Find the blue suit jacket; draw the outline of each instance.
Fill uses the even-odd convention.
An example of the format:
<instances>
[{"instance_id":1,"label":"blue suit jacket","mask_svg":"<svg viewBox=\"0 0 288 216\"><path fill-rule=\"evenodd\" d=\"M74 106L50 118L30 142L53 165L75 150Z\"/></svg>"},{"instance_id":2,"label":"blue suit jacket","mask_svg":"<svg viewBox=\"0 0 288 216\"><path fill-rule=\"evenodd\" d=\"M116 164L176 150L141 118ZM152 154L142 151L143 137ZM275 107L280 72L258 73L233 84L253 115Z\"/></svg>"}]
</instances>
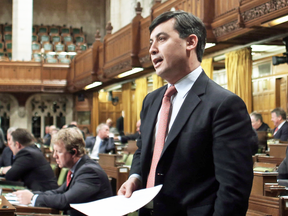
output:
<instances>
[{"instance_id":1,"label":"blue suit jacket","mask_svg":"<svg viewBox=\"0 0 288 216\"><path fill-rule=\"evenodd\" d=\"M104 139L99 149L99 153L108 153L112 151L112 153L115 153L115 148L114 139L115 138L111 137L108 139ZM91 153L95 144L96 138L95 136L89 136L91 137L87 137L85 141L86 145L87 146L85 147L90 149L90 153Z\"/></svg>"}]
</instances>

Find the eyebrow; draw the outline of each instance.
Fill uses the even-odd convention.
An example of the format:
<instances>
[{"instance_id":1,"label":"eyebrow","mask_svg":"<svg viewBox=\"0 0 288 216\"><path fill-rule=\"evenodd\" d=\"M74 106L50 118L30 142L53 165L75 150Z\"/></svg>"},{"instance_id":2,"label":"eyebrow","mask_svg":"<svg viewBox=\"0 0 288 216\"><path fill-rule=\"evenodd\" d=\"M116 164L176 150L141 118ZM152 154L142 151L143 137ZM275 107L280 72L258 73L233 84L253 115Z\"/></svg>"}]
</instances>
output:
<instances>
[{"instance_id":1,"label":"eyebrow","mask_svg":"<svg viewBox=\"0 0 288 216\"><path fill-rule=\"evenodd\" d=\"M167 36L169 35L165 32L160 32L154 37L157 38L161 35L163 34L163 35ZM150 40L150 44L152 40L153 41L154 40L150 38L149 42Z\"/></svg>"}]
</instances>

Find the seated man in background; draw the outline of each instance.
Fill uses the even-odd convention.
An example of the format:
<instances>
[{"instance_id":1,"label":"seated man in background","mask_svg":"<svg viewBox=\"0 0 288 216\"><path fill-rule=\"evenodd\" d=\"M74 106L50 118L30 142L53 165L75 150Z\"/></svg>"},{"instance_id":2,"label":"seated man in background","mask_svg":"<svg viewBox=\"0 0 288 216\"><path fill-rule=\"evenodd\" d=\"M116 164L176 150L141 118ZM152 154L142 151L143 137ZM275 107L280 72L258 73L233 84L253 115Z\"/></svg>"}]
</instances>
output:
<instances>
[{"instance_id":1,"label":"seated man in background","mask_svg":"<svg viewBox=\"0 0 288 216\"><path fill-rule=\"evenodd\" d=\"M1 156L0 161L0 175L3 175L3 171L4 167L13 165L12 164L14 159L12 150L11 149L11 133L17 129L16 127L10 127L7 131L7 145L4 149Z\"/></svg>"},{"instance_id":2,"label":"seated man in background","mask_svg":"<svg viewBox=\"0 0 288 216\"><path fill-rule=\"evenodd\" d=\"M28 204L32 203L33 206L42 207L49 207L65 211L63 213L72 216L85 215L73 209L68 205L71 203L81 203L93 201L111 196L112 196L111 187L107 176L98 163L89 158L89 156L85 154L85 145L82 134L78 128L67 128L65 129L61 129L52 139L54 146L54 151L53 156L60 168L66 167L70 169L67 176L67 181L57 189L44 192L31 192L28 190L20 190L13 193L17 195L20 203L24 204Z\"/></svg>"},{"instance_id":3,"label":"seated man in background","mask_svg":"<svg viewBox=\"0 0 288 216\"><path fill-rule=\"evenodd\" d=\"M34 144L34 138L32 134L25 129L19 128L11 133L11 149L15 158L12 166L4 167L3 170L3 174L5 174L5 180L16 181L21 180L27 188L34 190L38 190L43 191L57 188L58 186L56 178L52 169L49 163L48 163L40 149Z\"/></svg>"},{"instance_id":4,"label":"seated man in background","mask_svg":"<svg viewBox=\"0 0 288 216\"><path fill-rule=\"evenodd\" d=\"M119 134L119 133L117 129L118 128L113 127L113 122L111 118L109 118L106 120L106 124L108 125L110 133L114 134L112 135L114 136Z\"/></svg>"},{"instance_id":5,"label":"seated man in background","mask_svg":"<svg viewBox=\"0 0 288 216\"><path fill-rule=\"evenodd\" d=\"M279 139L282 141L287 141L288 139L288 124L286 120L286 112L281 108L275 108L275 109L271 111L271 119L273 122L275 126L273 135L275 139Z\"/></svg>"},{"instance_id":6,"label":"seated man in background","mask_svg":"<svg viewBox=\"0 0 288 216\"><path fill-rule=\"evenodd\" d=\"M49 128L49 134L47 134L47 137L45 134L44 141L44 145L49 146L50 146L51 140L51 136L54 130L56 130L56 126L55 125L51 125Z\"/></svg>"},{"instance_id":7,"label":"seated man in background","mask_svg":"<svg viewBox=\"0 0 288 216\"><path fill-rule=\"evenodd\" d=\"M129 135L119 136L115 137L115 141L119 141L118 140L122 142L120 143L126 143L130 140L137 140L139 138L140 134L140 132L141 120L138 120L136 124L136 133Z\"/></svg>"},{"instance_id":8,"label":"seated man in background","mask_svg":"<svg viewBox=\"0 0 288 216\"><path fill-rule=\"evenodd\" d=\"M85 142L86 144L86 148L89 148L90 150L90 157L94 159L99 159L98 154L99 153L108 153L110 152L115 153L115 149L114 138L109 136L110 130L109 132L109 127L107 124L101 123L101 124L97 126L96 131L97 135L96 137L92 136L86 138Z\"/></svg>"},{"instance_id":9,"label":"seated man in background","mask_svg":"<svg viewBox=\"0 0 288 216\"><path fill-rule=\"evenodd\" d=\"M252 112L250 115L252 126L256 131L266 131L271 128L267 125L267 124L263 122L263 119L261 114L256 112Z\"/></svg>"}]
</instances>

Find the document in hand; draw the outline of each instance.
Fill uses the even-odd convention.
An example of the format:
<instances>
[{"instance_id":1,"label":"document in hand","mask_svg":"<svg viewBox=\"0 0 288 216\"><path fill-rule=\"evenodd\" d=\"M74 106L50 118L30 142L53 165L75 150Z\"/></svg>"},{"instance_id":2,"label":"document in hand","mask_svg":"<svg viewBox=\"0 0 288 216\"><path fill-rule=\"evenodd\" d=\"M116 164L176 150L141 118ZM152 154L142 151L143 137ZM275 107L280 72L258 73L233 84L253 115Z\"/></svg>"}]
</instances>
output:
<instances>
[{"instance_id":1,"label":"document in hand","mask_svg":"<svg viewBox=\"0 0 288 216\"><path fill-rule=\"evenodd\" d=\"M135 211L139 209L148 203L158 194L162 187L162 184L154 187L150 188L143 189L135 191L129 199L122 195L115 196L99 200L91 202L78 204L70 204L71 207L89 216L122 216Z\"/></svg>"}]
</instances>

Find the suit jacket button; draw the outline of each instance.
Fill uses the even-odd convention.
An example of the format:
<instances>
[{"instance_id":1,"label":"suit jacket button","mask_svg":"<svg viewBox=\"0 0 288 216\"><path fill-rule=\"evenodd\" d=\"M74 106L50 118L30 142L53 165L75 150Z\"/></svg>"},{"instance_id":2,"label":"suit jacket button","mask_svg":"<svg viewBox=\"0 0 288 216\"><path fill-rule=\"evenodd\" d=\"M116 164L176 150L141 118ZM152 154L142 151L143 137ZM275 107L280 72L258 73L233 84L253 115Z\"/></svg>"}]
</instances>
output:
<instances>
[{"instance_id":1,"label":"suit jacket button","mask_svg":"<svg viewBox=\"0 0 288 216\"><path fill-rule=\"evenodd\" d=\"M163 176L165 174L161 173L157 173L158 176Z\"/></svg>"}]
</instances>

